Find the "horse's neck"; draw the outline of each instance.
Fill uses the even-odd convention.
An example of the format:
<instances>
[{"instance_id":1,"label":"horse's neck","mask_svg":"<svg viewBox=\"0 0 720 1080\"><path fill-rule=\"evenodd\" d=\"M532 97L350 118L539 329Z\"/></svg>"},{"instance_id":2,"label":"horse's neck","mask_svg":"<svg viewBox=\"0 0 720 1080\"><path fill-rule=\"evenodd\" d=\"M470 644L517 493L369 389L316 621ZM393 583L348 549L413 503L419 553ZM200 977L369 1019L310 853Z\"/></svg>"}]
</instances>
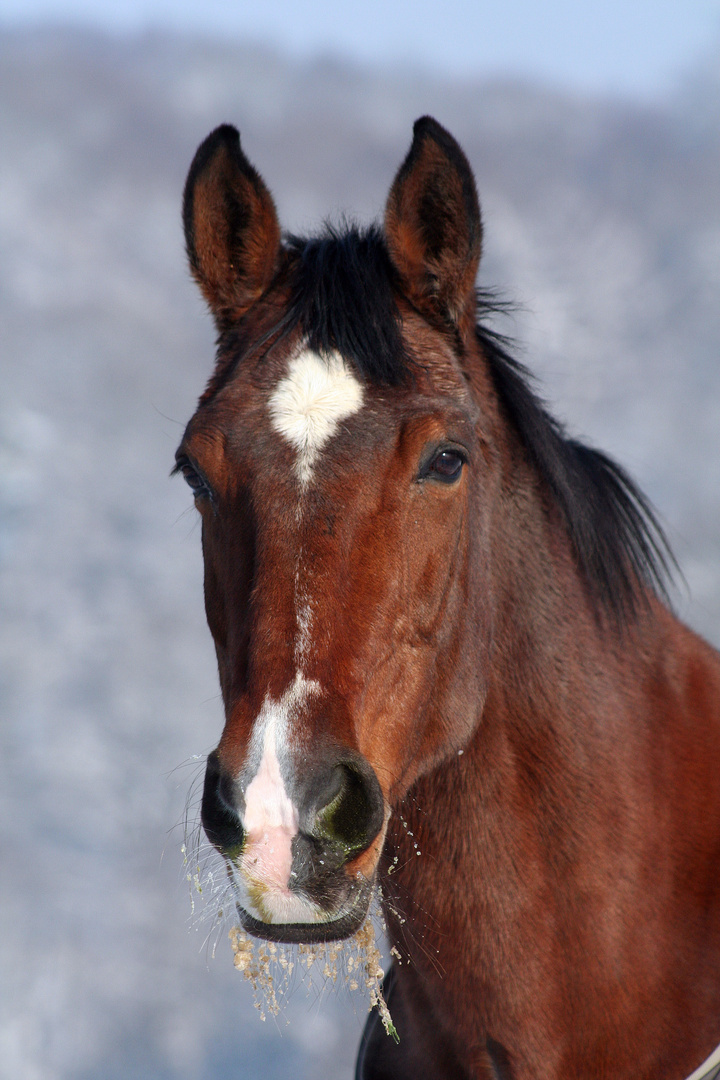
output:
<instances>
[{"instance_id":1,"label":"horse's neck","mask_svg":"<svg viewBox=\"0 0 720 1080\"><path fill-rule=\"evenodd\" d=\"M391 935L437 1000L437 1020L468 1042L490 1035L513 1052L520 1076L687 1076L720 1038L720 874L720 658L654 600L621 630L598 609L579 573L563 527L538 500L536 483L521 463L505 494L502 513L492 532L493 581L484 581L492 607L489 642L465 644L487 669L470 742L417 783L389 827L385 879ZM452 704L444 700L434 720L440 727Z\"/></svg>"},{"instance_id":2,"label":"horse's neck","mask_svg":"<svg viewBox=\"0 0 720 1080\"><path fill-rule=\"evenodd\" d=\"M569 1042L568 1000L573 1003L574 1027L608 1040L609 1063L619 1052L597 1018L612 1014L638 1064L668 1042L668 1032L684 1022L670 988L682 986L688 1013L697 1025L697 1043L678 1028L674 1036L688 1051L688 1074L714 1034L712 1016L720 1012L720 994L703 990L720 960L720 886L711 866L720 851L720 664L716 653L664 613L655 611L655 621L603 643L602 632L587 623L552 640L526 639L500 653L472 743L416 786L390 834L390 860L397 858L397 891L390 882L391 902L412 928L412 937L396 922L393 932L429 975L441 969L459 1018L470 1000L476 1013L467 1013L468 1031L476 1019L479 999L483 1024L497 1038L523 1031L528 1045L541 1040L548 1055ZM688 887L688 903L676 896L678 879ZM648 1043L632 1042L642 1027Z\"/></svg>"}]
</instances>

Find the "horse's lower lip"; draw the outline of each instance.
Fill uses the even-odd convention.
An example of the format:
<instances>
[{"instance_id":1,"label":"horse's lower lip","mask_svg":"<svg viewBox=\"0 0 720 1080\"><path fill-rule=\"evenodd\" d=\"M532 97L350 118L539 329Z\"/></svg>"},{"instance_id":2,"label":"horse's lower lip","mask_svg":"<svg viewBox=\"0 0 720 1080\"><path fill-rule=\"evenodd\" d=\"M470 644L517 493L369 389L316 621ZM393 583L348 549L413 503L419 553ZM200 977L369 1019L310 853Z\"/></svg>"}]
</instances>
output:
<instances>
[{"instance_id":1,"label":"horse's lower lip","mask_svg":"<svg viewBox=\"0 0 720 1080\"><path fill-rule=\"evenodd\" d=\"M244 930L253 936L279 943L304 944L343 940L354 935L363 923L368 913L372 891L370 882L367 888L360 892L350 910L345 912L337 918L322 922L294 923L266 923L256 919L237 903L237 910Z\"/></svg>"}]
</instances>

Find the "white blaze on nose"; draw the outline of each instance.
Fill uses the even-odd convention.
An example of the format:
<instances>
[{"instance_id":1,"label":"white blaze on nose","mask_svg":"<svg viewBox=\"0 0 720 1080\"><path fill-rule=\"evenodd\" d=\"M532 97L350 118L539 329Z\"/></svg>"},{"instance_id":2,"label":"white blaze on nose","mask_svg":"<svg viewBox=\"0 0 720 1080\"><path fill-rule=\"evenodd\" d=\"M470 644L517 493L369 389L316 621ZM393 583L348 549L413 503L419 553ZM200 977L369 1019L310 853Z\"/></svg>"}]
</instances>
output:
<instances>
[{"instance_id":1,"label":"white blaze on nose","mask_svg":"<svg viewBox=\"0 0 720 1080\"><path fill-rule=\"evenodd\" d=\"M297 835L299 824L298 811L287 792L281 769L281 761L287 752L289 724L309 695L320 691L319 684L297 672L293 683L278 701L267 698L257 718L253 740L253 747L261 746L261 757L255 774L245 790L245 810L242 823L246 836L240 869L246 894L243 904L256 918L266 922L312 921L313 912L309 912L307 903L289 892L292 864L292 840Z\"/></svg>"},{"instance_id":2,"label":"white blaze on nose","mask_svg":"<svg viewBox=\"0 0 720 1080\"><path fill-rule=\"evenodd\" d=\"M310 480L314 464L322 447L336 433L341 421L357 412L362 407L363 391L359 380L338 353L332 353L326 358L306 348L290 362L288 373L277 386L269 401L272 426L297 450L296 471L302 487Z\"/></svg>"},{"instance_id":3,"label":"white blaze on nose","mask_svg":"<svg viewBox=\"0 0 720 1080\"><path fill-rule=\"evenodd\" d=\"M271 704L267 711L267 717L265 726L262 757L256 773L245 792L245 812L243 822L244 829L250 843L257 843L264 835L277 834L291 839L297 832L298 818L296 809L287 794L281 773L277 750L279 708Z\"/></svg>"}]
</instances>

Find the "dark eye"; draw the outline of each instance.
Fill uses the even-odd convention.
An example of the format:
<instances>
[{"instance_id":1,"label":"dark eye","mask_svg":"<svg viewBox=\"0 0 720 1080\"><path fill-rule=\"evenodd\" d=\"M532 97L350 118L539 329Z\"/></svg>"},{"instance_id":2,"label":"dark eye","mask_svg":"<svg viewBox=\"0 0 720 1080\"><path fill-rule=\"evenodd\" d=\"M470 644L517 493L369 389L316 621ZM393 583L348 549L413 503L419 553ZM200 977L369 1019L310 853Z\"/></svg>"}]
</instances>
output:
<instances>
[{"instance_id":1,"label":"dark eye","mask_svg":"<svg viewBox=\"0 0 720 1080\"><path fill-rule=\"evenodd\" d=\"M445 449L440 451L432 458L427 467L425 475L439 480L445 483L451 483L459 479L466 458L458 451L451 449Z\"/></svg>"},{"instance_id":2,"label":"dark eye","mask_svg":"<svg viewBox=\"0 0 720 1080\"><path fill-rule=\"evenodd\" d=\"M196 498L210 494L210 490L207 483L190 462L186 459L182 459L178 461L175 471L180 472Z\"/></svg>"}]
</instances>

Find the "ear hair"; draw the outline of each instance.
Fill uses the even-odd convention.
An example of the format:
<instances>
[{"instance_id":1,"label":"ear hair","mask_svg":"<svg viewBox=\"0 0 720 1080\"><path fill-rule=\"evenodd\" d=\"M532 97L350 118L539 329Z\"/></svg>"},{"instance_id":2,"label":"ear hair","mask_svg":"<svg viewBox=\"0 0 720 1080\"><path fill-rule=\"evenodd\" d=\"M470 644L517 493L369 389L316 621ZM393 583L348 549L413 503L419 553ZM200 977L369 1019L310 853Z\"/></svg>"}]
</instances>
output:
<instances>
[{"instance_id":1,"label":"ear hair","mask_svg":"<svg viewBox=\"0 0 720 1080\"><path fill-rule=\"evenodd\" d=\"M470 317L474 326L474 286L481 253L482 229L479 204L473 175L464 153L453 137L431 117L425 115L414 124L412 145L395 178L388 197L384 224L386 240L392 261L402 280L409 299L425 313L450 323L465 332L464 324Z\"/></svg>"},{"instance_id":2,"label":"ear hair","mask_svg":"<svg viewBox=\"0 0 720 1080\"><path fill-rule=\"evenodd\" d=\"M184 191L183 218L187 253L191 271L201 290L221 331L241 317L267 288L275 274L280 250L280 229L273 200L262 179L242 152L238 130L230 125L222 125L213 131L198 148L189 171Z\"/></svg>"}]
</instances>

